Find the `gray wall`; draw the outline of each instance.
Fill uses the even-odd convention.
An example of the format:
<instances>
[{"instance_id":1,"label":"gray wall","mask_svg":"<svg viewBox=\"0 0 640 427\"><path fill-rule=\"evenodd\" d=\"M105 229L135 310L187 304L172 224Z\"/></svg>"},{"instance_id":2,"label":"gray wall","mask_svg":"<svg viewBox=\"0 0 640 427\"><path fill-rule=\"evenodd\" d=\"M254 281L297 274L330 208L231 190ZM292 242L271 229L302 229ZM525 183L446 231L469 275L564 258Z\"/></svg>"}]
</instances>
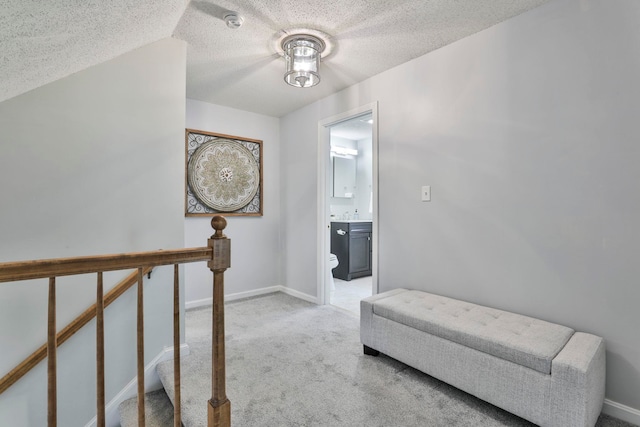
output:
<instances>
[{"instance_id":1,"label":"gray wall","mask_svg":"<svg viewBox=\"0 0 640 427\"><path fill-rule=\"evenodd\" d=\"M186 105L186 122L188 128L229 135L263 140L263 217L239 217L227 216L227 227L224 231L232 241L232 252L231 267L225 274L225 295L232 298L246 296L256 290L282 285L281 277L282 255L280 236L280 145L279 122L277 118L243 111L188 99ZM186 292L187 303L196 303L212 298L212 274L205 263L195 263L185 266ZM211 217L186 217L185 222L185 247L205 246L207 237L212 234Z\"/></svg>"},{"instance_id":2,"label":"gray wall","mask_svg":"<svg viewBox=\"0 0 640 427\"><path fill-rule=\"evenodd\" d=\"M636 1L558 0L391 70L282 118L283 209L286 256L285 281L292 289L315 296L316 292L317 121L378 100L379 104L379 282L381 291L399 287L421 289L542 318L603 336L607 343L607 399L640 409L640 316L639 255L640 169L640 131L637 126L640 98L640 57L637 50L640 40L640 3ZM420 202L421 185L432 185L432 202Z\"/></svg>"},{"instance_id":3,"label":"gray wall","mask_svg":"<svg viewBox=\"0 0 640 427\"><path fill-rule=\"evenodd\" d=\"M186 44L181 41L166 39L6 101L0 104L0 262L6 261L179 248L184 245L183 193L184 179L184 133ZM5 374L46 341L46 281L0 284L0 374ZM58 422L64 426L82 426L95 415L95 327L92 323L60 348L58 374ZM107 402L135 376L135 293L133 289L106 310ZM146 363L159 354L165 346L172 346L172 267L157 268L145 285ZM23 427L46 425L46 363L42 363L26 377L0 396L0 425ZM58 325L60 329L95 302L95 275L63 279L58 280ZM105 274L106 291L129 272Z\"/></svg>"}]
</instances>

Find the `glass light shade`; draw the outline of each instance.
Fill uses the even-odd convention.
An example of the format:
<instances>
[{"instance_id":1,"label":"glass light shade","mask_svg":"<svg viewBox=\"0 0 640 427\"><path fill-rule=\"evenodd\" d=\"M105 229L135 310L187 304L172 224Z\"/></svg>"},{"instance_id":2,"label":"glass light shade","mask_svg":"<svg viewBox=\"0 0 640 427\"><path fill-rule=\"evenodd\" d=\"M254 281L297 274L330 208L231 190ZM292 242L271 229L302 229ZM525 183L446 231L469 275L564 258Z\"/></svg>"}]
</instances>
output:
<instances>
[{"instance_id":1,"label":"glass light shade","mask_svg":"<svg viewBox=\"0 0 640 427\"><path fill-rule=\"evenodd\" d=\"M322 52L326 46L323 41L315 37L308 35L294 35L287 38L282 42L282 46L286 63L286 70L284 78L285 82L291 86L303 88L315 86L320 82L319 67Z\"/></svg>"}]
</instances>

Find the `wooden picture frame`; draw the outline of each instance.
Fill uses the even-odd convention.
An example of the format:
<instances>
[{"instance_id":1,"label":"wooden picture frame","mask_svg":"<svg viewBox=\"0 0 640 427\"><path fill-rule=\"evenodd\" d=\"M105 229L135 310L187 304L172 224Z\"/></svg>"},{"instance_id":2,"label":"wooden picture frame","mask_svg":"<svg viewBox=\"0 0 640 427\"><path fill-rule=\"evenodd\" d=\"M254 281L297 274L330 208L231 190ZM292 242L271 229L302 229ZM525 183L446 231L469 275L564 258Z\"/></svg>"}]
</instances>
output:
<instances>
[{"instance_id":1,"label":"wooden picture frame","mask_svg":"<svg viewBox=\"0 0 640 427\"><path fill-rule=\"evenodd\" d=\"M262 140L209 132L191 129L185 129L185 216L212 216L220 214L227 216L263 216L263 165Z\"/></svg>"}]
</instances>

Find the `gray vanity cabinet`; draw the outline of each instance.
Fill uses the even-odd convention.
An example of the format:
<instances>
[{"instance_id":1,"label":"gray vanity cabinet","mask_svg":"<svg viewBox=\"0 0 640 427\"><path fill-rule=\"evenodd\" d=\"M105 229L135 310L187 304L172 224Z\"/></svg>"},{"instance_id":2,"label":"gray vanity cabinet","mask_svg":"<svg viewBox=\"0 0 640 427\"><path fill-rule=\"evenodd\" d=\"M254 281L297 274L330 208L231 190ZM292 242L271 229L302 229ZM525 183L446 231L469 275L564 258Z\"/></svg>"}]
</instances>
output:
<instances>
[{"instance_id":1,"label":"gray vanity cabinet","mask_svg":"<svg viewBox=\"0 0 640 427\"><path fill-rule=\"evenodd\" d=\"M372 230L372 222L331 222L331 252L337 256L339 264L333 271L333 277L348 281L355 278L372 275L372 246L371 242Z\"/></svg>"}]
</instances>

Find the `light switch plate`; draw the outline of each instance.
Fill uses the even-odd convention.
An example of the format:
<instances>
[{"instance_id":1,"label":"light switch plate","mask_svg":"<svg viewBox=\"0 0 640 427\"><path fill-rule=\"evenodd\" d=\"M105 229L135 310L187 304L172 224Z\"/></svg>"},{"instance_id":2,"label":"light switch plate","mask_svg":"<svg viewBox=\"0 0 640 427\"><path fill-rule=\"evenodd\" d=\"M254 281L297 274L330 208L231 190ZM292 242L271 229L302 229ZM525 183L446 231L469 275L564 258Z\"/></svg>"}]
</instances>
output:
<instances>
[{"instance_id":1,"label":"light switch plate","mask_svg":"<svg viewBox=\"0 0 640 427\"><path fill-rule=\"evenodd\" d=\"M428 186L422 186L422 190L421 194L422 198L422 201L431 201L431 190L430 185L426 185Z\"/></svg>"}]
</instances>

